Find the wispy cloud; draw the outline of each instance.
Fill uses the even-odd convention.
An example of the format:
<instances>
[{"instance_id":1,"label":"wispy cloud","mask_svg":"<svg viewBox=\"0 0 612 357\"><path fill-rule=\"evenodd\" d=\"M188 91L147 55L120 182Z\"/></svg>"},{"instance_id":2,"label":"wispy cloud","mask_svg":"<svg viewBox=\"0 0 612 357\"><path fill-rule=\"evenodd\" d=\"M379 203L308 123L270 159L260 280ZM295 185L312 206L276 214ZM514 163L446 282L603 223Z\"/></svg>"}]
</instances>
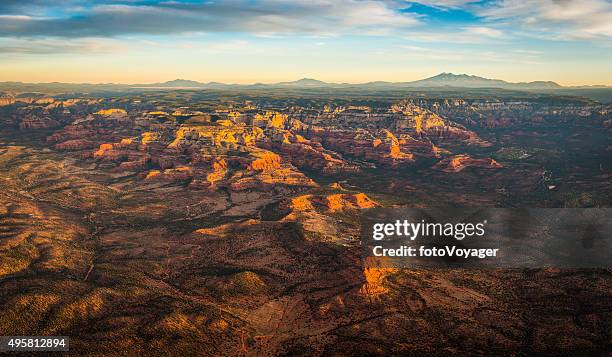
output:
<instances>
[{"instance_id":1,"label":"wispy cloud","mask_svg":"<svg viewBox=\"0 0 612 357\"><path fill-rule=\"evenodd\" d=\"M406 38L414 41L425 42L435 42L461 44L483 44L498 43L509 38L509 37L503 30L491 27L479 26L469 26L452 30L446 29L443 31L413 31L409 32Z\"/></svg>"},{"instance_id":2,"label":"wispy cloud","mask_svg":"<svg viewBox=\"0 0 612 357\"><path fill-rule=\"evenodd\" d=\"M124 52L128 50L128 46L118 41L104 38L86 38L69 41L62 39L19 39L5 38L0 40L0 57L16 55L38 55L42 54L46 55L61 54L106 54L111 53Z\"/></svg>"},{"instance_id":3,"label":"wispy cloud","mask_svg":"<svg viewBox=\"0 0 612 357\"><path fill-rule=\"evenodd\" d=\"M534 51L522 50L509 50L498 52L482 50L453 50L432 48L410 45L401 45L400 47L403 51L402 55L410 59L429 60L445 62L452 61L461 62L465 61L472 62L489 62L534 65L543 64L540 60L540 53Z\"/></svg>"},{"instance_id":4,"label":"wispy cloud","mask_svg":"<svg viewBox=\"0 0 612 357\"><path fill-rule=\"evenodd\" d=\"M449 8L453 9L466 7L468 5L479 2L481 0L415 0L411 1L407 1L413 3L417 3L428 6L441 9Z\"/></svg>"},{"instance_id":5,"label":"wispy cloud","mask_svg":"<svg viewBox=\"0 0 612 357\"><path fill-rule=\"evenodd\" d=\"M532 73L556 73L562 77L571 73L575 81L586 72L593 81L599 81L603 72L609 83L609 60L612 53L612 0L86 0L0 0L0 74L16 77L15 70L22 67L24 75L36 72L47 78L47 73L41 69L43 65L70 63L71 69L80 67L83 75L90 76L92 62L115 68L116 77L149 71L155 76L162 70L168 72L199 71L208 76L225 76L241 81L245 78L275 76L281 69L286 72L308 70L312 73L332 73L338 77L345 73L349 82L353 76L367 77L369 73L394 73L406 70L405 62L414 64L410 71L434 66L442 70L449 68L502 68L508 73L517 73L518 69ZM120 52L121 56L98 56L90 62L90 55ZM70 54L63 57L52 54Z\"/></svg>"},{"instance_id":6,"label":"wispy cloud","mask_svg":"<svg viewBox=\"0 0 612 357\"><path fill-rule=\"evenodd\" d=\"M296 0L292 1L272 0L229 0L216 2L154 2L104 1L75 13L66 13L48 18L7 18L0 22L0 36L8 37L29 36L58 36L69 37L116 36L136 34L175 34L193 32L244 32L256 34L298 34L335 35L348 32L389 30L412 26L419 23L417 17L409 13L403 13L396 11L397 4L392 2L368 0ZM7 12L22 8L25 14L29 7L12 2L11 6L0 6L0 15L3 9ZM38 1L26 0L26 4L30 1L32 6L40 7Z\"/></svg>"},{"instance_id":7,"label":"wispy cloud","mask_svg":"<svg viewBox=\"0 0 612 357\"><path fill-rule=\"evenodd\" d=\"M230 52L228 53L254 53L261 52L261 50L253 46L249 41L239 40L230 40L232 41L214 42L208 42L204 44L198 44L197 46L204 51L213 54Z\"/></svg>"},{"instance_id":8,"label":"wispy cloud","mask_svg":"<svg viewBox=\"0 0 612 357\"><path fill-rule=\"evenodd\" d=\"M612 36L612 1L608 0L503 0L485 1L463 0L416 0L410 2L422 4L433 8L453 10L459 9L472 14L485 23L491 24L504 25L528 36L553 40L584 39L605 39Z\"/></svg>"},{"instance_id":9,"label":"wispy cloud","mask_svg":"<svg viewBox=\"0 0 612 357\"><path fill-rule=\"evenodd\" d=\"M500 0L488 6L482 6L474 8L475 13L491 21L509 21L515 26L537 36L545 35L551 39L582 39L589 38L594 39L612 36L612 2L605 0Z\"/></svg>"}]
</instances>

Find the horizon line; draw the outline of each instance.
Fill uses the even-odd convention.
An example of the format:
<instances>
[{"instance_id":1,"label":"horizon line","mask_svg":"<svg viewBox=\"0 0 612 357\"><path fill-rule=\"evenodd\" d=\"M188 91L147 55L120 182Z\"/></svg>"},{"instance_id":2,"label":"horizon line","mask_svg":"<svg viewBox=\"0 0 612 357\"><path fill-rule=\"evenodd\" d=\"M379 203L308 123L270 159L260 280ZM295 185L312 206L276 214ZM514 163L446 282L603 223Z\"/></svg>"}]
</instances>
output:
<instances>
[{"instance_id":1,"label":"horizon line","mask_svg":"<svg viewBox=\"0 0 612 357\"><path fill-rule=\"evenodd\" d=\"M15 83L39 85L50 84L90 85L126 85L130 86L137 85L142 85L163 84L175 81L188 81L197 82L201 84L216 84L243 86L256 85L260 84L265 85L271 85L285 83L292 83L304 80L309 80L321 82L324 84L339 85L364 85L378 82L391 84L415 82L432 78L440 75L447 74L458 76L468 76L488 80L496 80L503 81L509 84L517 84L539 82L549 82L557 84L563 87L610 87L612 84L563 84L557 81L548 79L538 79L527 81L521 81L515 82L499 78L490 78L466 73L440 72L437 74L422 78L416 79L392 81L384 80L374 80L358 82L330 82L318 79L313 76L295 76L299 79L288 80L245 82L230 82L214 80L202 80L177 77L167 80L154 80L147 82L133 82L129 81L125 82L105 82L91 81L92 82L57 81L59 80L34 82L15 80L0 80L0 83Z\"/></svg>"}]
</instances>

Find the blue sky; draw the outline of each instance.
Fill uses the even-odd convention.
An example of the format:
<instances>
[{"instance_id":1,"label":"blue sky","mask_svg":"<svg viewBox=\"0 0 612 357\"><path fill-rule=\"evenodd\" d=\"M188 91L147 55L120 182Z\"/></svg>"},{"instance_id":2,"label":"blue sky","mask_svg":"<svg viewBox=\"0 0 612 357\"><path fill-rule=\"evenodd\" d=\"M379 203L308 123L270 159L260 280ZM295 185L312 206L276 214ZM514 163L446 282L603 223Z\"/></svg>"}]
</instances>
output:
<instances>
[{"instance_id":1,"label":"blue sky","mask_svg":"<svg viewBox=\"0 0 612 357\"><path fill-rule=\"evenodd\" d=\"M612 2L608 0L503 0L495 1L449 0L398 1L390 0L238 0L216 1L103 0L91 1L67 0L1 0L0 5L0 80L139 83L163 81L176 78L237 83L274 82L310 77L332 82L405 81L420 79L442 72L465 73L514 81L553 80L566 85L593 84L612 84Z\"/></svg>"}]
</instances>

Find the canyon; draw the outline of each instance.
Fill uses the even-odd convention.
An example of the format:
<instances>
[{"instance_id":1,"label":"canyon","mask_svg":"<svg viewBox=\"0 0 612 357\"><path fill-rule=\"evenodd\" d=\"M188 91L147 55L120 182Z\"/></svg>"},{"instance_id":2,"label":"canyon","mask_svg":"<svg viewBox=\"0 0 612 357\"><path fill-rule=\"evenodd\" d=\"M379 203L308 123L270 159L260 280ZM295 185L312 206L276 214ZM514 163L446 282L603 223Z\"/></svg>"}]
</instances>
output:
<instances>
[{"instance_id":1,"label":"canyon","mask_svg":"<svg viewBox=\"0 0 612 357\"><path fill-rule=\"evenodd\" d=\"M0 305L0 335L71 335L71 354L138 354L335 355L354 349L368 355L511 352L517 354L599 353L610 348L612 282L610 269L558 270L399 269L361 256L360 246L360 214L381 207L611 207L610 149L611 106L582 98L490 95L458 96L427 94L398 98L375 94L331 97L324 91L299 95L255 92L242 93L192 90L170 91L153 90L135 93L7 95L0 102Z\"/></svg>"}]
</instances>

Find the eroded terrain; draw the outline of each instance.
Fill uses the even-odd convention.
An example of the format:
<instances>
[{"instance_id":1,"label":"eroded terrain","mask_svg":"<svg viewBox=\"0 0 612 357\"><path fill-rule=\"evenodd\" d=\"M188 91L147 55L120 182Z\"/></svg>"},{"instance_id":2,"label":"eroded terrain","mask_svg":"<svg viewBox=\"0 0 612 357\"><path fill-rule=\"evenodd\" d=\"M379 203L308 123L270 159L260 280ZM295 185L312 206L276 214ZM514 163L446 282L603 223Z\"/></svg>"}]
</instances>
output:
<instances>
[{"instance_id":1,"label":"eroded terrain","mask_svg":"<svg viewBox=\"0 0 612 357\"><path fill-rule=\"evenodd\" d=\"M610 270L398 270L362 261L359 248L359 211L378 206L610 207L610 107L581 99L450 99L354 100L203 97L197 92L179 91L128 96L19 97L6 100L0 108L0 301L0 335L71 335L71 353L182 355L338 354L509 353L607 352L612 347L612 279Z\"/></svg>"}]
</instances>

